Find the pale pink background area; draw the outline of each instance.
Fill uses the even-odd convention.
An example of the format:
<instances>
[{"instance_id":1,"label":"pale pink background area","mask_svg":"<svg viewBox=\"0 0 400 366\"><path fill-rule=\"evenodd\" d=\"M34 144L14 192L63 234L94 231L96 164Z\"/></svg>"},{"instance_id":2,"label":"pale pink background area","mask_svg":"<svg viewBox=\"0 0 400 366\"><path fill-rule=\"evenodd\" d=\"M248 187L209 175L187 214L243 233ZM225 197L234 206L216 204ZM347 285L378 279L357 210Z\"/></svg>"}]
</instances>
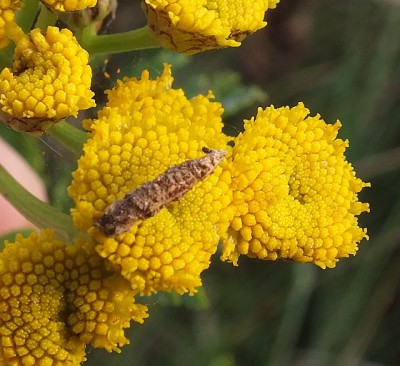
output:
<instances>
[{"instance_id":1,"label":"pale pink background area","mask_svg":"<svg viewBox=\"0 0 400 366\"><path fill-rule=\"evenodd\" d=\"M45 187L40 178L35 171L33 171L29 164L10 146L4 140L0 139L0 164L21 184L34 195L45 202L47 199ZM29 228L35 227L27 220L0 194L0 235L3 235L11 231Z\"/></svg>"}]
</instances>

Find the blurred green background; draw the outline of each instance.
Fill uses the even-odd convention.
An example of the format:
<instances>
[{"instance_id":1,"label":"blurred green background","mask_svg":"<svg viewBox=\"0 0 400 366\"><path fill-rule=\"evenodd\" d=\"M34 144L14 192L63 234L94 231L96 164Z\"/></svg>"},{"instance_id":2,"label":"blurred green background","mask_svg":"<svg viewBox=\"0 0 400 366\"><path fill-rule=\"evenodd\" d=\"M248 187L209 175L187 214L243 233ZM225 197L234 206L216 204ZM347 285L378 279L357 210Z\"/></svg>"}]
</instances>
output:
<instances>
[{"instance_id":1,"label":"blurred green background","mask_svg":"<svg viewBox=\"0 0 400 366\"><path fill-rule=\"evenodd\" d=\"M99 102L103 100L103 90L113 85L115 78L125 75L140 75L141 69L150 68L153 77L161 73L163 61L172 63L176 87L183 87L188 96L213 90L217 99L224 104L227 133L236 134L241 130L242 120L255 114L258 106L294 105L302 100L313 114L320 113L327 122L343 121L340 137L350 139L350 146L347 155L361 178L372 183L372 187L363 191L360 198L371 203L371 213L361 216L361 225L368 228L370 240L362 242L357 257L341 260L335 269L322 270L314 266L279 262L265 262L243 258L239 262L239 268L220 262L216 254L210 269L204 273L202 290L196 297L161 295L140 300L149 305L150 317L143 325L135 325L128 331L131 342L120 355L94 350L89 350L87 366L164 365L221 366L254 365L283 366L359 366L400 365L400 132L400 0L282 0L276 9L268 12L268 26L243 42L242 47L208 52L193 56L178 55L161 49L111 56L105 70L112 76L108 80L99 69L93 83ZM45 179L52 203L67 211L72 204L64 193L77 160L49 137L37 140L14 133L2 127L0 132L20 150ZM112 31L128 30L146 24L138 2L121 1L117 14L118 21L111 25Z\"/></svg>"}]
</instances>

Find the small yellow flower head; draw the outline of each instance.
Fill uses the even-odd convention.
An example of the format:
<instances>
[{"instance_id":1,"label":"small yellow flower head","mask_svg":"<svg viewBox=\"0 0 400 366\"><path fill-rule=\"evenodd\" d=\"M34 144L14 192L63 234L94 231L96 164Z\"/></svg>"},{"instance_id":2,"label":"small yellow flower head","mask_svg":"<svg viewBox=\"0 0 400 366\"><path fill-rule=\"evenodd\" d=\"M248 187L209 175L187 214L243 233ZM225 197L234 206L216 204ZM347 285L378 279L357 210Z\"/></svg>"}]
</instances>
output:
<instances>
[{"instance_id":1,"label":"small yellow flower head","mask_svg":"<svg viewBox=\"0 0 400 366\"><path fill-rule=\"evenodd\" d=\"M81 10L88 8L93 7L97 4L97 0L41 0L46 6L57 11L64 12L69 12Z\"/></svg>"},{"instance_id":2,"label":"small yellow flower head","mask_svg":"<svg viewBox=\"0 0 400 366\"><path fill-rule=\"evenodd\" d=\"M8 46L9 40L7 36L5 31L6 25L12 23L15 18L15 12L20 9L22 4L20 0L0 0L0 50Z\"/></svg>"},{"instance_id":3,"label":"small yellow flower head","mask_svg":"<svg viewBox=\"0 0 400 366\"><path fill-rule=\"evenodd\" d=\"M356 254L358 241L367 238L366 231L358 226L357 216L370 209L368 204L359 202L357 195L367 184L356 178L353 168L344 155L348 142L336 138L341 125L339 121L332 125L326 124L319 116L309 117L309 110L300 102L295 108L284 107L276 109L272 106L263 110L259 108L257 117L245 122L245 131L235 139L235 146L230 157L223 164L223 168L230 172L232 179L233 201L230 208L235 210L229 229L225 234L222 259L237 263L239 255L271 260L286 259L298 262L311 262L323 268L334 267L339 258Z\"/></svg>"},{"instance_id":4,"label":"small yellow flower head","mask_svg":"<svg viewBox=\"0 0 400 366\"><path fill-rule=\"evenodd\" d=\"M6 243L5 248L0 254L0 360L2 365L25 366L44 365L48 366L55 365L60 366L64 365L73 366L78 365L85 360L85 343L72 333L65 323L65 314L67 307L63 283L66 269L64 243L54 238L52 231L44 231L40 237L36 232L32 234L27 238L17 235L15 243Z\"/></svg>"},{"instance_id":5,"label":"small yellow flower head","mask_svg":"<svg viewBox=\"0 0 400 366\"><path fill-rule=\"evenodd\" d=\"M275 8L279 0L175 0L171 1L165 0L142 0L142 7L146 14L150 29L164 47L173 50L190 54L223 47L235 47L240 46L242 40L256 31L266 26L264 19L265 13L268 9Z\"/></svg>"},{"instance_id":6,"label":"small yellow flower head","mask_svg":"<svg viewBox=\"0 0 400 366\"><path fill-rule=\"evenodd\" d=\"M10 34L16 43L13 67L3 69L0 74L0 103L2 114L8 116L7 124L14 129L39 134L57 121L71 115L75 117L80 109L87 109L95 105L92 98L94 94L90 89L92 72L88 62L88 54L77 42L70 30L64 29L60 30L56 27L48 27L44 35L40 29L35 29L26 35L18 28L14 28Z\"/></svg>"},{"instance_id":7,"label":"small yellow flower head","mask_svg":"<svg viewBox=\"0 0 400 366\"><path fill-rule=\"evenodd\" d=\"M213 149L225 148L227 137L222 133L221 104L210 101L211 95L205 96L200 95L188 101L181 89L173 89L171 71L167 64L162 75L155 80L150 80L148 71L143 71L141 79L131 78L118 83L118 87L108 92L109 101L96 120L88 120L85 125L91 132L91 137L84 146L84 154L78 162L78 168L73 174L73 182L68 191L77 205L72 214L76 225L90 234L99 243L96 249L100 255L116 265L136 290L145 295L159 291L193 292L201 284L200 273L209 266L211 255L216 251L218 239L215 227L220 215L220 211L229 204L231 197L229 191L229 174L224 174L218 166L210 176L197 184L178 201L173 202L152 217L134 224L128 232L112 237L105 237L94 224L110 204L144 183L152 180L172 166L187 160L203 157L202 147Z\"/></svg>"},{"instance_id":8,"label":"small yellow flower head","mask_svg":"<svg viewBox=\"0 0 400 366\"><path fill-rule=\"evenodd\" d=\"M95 347L118 351L120 346L129 343L124 334L124 328L129 327L130 319L142 323L147 316L146 306L134 304L134 293L129 284L120 274L107 272L104 267L104 262L94 250L94 245L81 239L69 246L55 238L52 230L43 230L41 234L33 233L27 239L18 234L15 243L6 243L5 249L0 253L0 359L3 364L28 366L33 365L78 365L85 360L85 345L90 344Z\"/></svg>"}]
</instances>

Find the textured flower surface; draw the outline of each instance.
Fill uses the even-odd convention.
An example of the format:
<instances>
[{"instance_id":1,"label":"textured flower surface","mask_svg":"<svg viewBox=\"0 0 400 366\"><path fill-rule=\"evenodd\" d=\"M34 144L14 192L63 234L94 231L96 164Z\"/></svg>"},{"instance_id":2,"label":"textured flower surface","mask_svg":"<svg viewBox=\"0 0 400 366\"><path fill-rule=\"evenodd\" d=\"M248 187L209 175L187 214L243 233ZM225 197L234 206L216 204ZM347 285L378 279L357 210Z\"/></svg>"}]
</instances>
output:
<instances>
[{"instance_id":1,"label":"textured flower surface","mask_svg":"<svg viewBox=\"0 0 400 366\"><path fill-rule=\"evenodd\" d=\"M146 14L150 30L159 40L164 47L180 52L191 54L215 48L240 46L242 39L267 25L264 19L265 13L268 9L275 8L279 0L258 0L254 1L246 0L177 0L170 1L162 0L142 0L142 7Z\"/></svg>"},{"instance_id":2,"label":"textured flower surface","mask_svg":"<svg viewBox=\"0 0 400 366\"><path fill-rule=\"evenodd\" d=\"M10 127L27 132L40 133L53 123L70 115L76 116L79 110L89 108L95 105L93 98L94 93L90 89L92 72L88 62L88 54L77 42L70 30L64 29L60 30L56 27L48 27L44 35L40 29L35 29L26 35L19 28L15 27L10 35L16 43L13 67L3 69L0 75L0 104L3 115L10 116L6 122Z\"/></svg>"},{"instance_id":3,"label":"textured flower surface","mask_svg":"<svg viewBox=\"0 0 400 366\"><path fill-rule=\"evenodd\" d=\"M94 246L82 240L68 246L63 242L55 238L52 230L43 230L41 234L33 233L27 238L17 235L15 243L6 243L5 248L0 254L0 359L3 364L19 366L38 365L79 365L85 358L85 345L90 344L95 347L104 348L109 351L114 350L128 342L124 335L123 329L129 326L130 319L141 323L147 315L145 306L133 303L134 293L131 289L130 284L118 274L105 271L103 261L94 250Z\"/></svg>"},{"instance_id":4,"label":"textured flower surface","mask_svg":"<svg viewBox=\"0 0 400 366\"><path fill-rule=\"evenodd\" d=\"M96 252L93 243L87 243L84 239L80 239L74 245L70 245L65 248L66 253L64 286L66 290L66 299L68 306L68 315L67 324L72 330L73 334L78 334L80 340L97 348L103 348L109 351L119 351L119 347L129 343L124 334L124 328L128 328L131 320L142 324L147 315L147 306L134 303L134 297L136 292L132 290L129 282L118 273L110 272L105 269L105 262Z\"/></svg>"},{"instance_id":5,"label":"textured flower surface","mask_svg":"<svg viewBox=\"0 0 400 366\"><path fill-rule=\"evenodd\" d=\"M97 4L97 0L42 0L43 4L44 3L49 7L61 12L68 11L66 12L73 11L82 10L87 8L89 7L93 7Z\"/></svg>"},{"instance_id":6,"label":"textured flower surface","mask_svg":"<svg viewBox=\"0 0 400 366\"><path fill-rule=\"evenodd\" d=\"M108 94L109 101L104 109L100 111L98 119L85 121L92 135L84 147L84 154L78 162L78 168L73 174L73 182L68 191L77 204L72 214L77 227L89 232L99 244L96 248L100 255L119 267L122 273L141 294L148 294L158 291L194 292L201 284L200 273L209 266L211 256L217 249L218 237L215 227L222 209L229 204L231 196L228 190L230 179L218 166L212 174L197 184L178 201L171 203L154 216L134 224L128 232L111 237L104 236L94 223L111 203L162 173L172 166L187 160L204 156L203 146L211 149L226 148L227 138L222 132L221 104L210 101L211 96L200 95L188 101L181 89L171 89L172 79L170 68L166 66L162 75L155 80L150 80L148 71L144 71L140 80L134 78L126 79Z\"/></svg>"},{"instance_id":7,"label":"textured flower surface","mask_svg":"<svg viewBox=\"0 0 400 366\"><path fill-rule=\"evenodd\" d=\"M56 240L50 232L44 232L40 238L36 233L25 239L19 234L15 243L6 243L5 248L0 255L0 356L1 364L10 365L78 365L85 359L84 342L80 341L78 336L72 334L65 324L64 313L68 307L64 295L65 247L63 242Z\"/></svg>"},{"instance_id":8,"label":"textured flower surface","mask_svg":"<svg viewBox=\"0 0 400 366\"><path fill-rule=\"evenodd\" d=\"M369 210L368 204L359 202L357 195L367 184L356 178L353 168L346 160L344 154L348 142L336 138L341 125L339 121L332 125L326 124L318 115L313 117L309 116L309 110L300 102L295 108L288 107L259 109L257 116L245 122L245 131L235 139L235 145L231 153L222 165L231 174L233 195L232 208L236 210L227 234L225 234L222 259L232 261L235 265L240 255L272 260L285 259L301 262L312 262L323 268L334 267L339 258L355 254L359 240L367 237L366 232L358 226L357 215Z\"/></svg>"},{"instance_id":9,"label":"textured flower surface","mask_svg":"<svg viewBox=\"0 0 400 366\"><path fill-rule=\"evenodd\" d=\"M4 48L9 44L9 40L5 32L5 28L8 23L12 23L15 18L15 11L21 8L21 0L0 0L0 50Z\"/></svg>"}]
</instances>

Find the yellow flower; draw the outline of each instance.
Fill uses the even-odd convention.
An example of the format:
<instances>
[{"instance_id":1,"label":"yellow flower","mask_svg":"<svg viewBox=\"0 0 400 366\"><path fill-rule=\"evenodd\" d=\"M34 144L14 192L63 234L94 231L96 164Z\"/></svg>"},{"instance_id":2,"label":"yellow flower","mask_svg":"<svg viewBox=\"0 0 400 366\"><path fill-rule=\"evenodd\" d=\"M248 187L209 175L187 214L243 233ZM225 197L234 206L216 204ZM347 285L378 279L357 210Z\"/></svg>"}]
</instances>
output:
<instances>
[{"instance_id":1,"label":"yellow flower","mask_svg":"<svg viewBox=\"0 0 400 366\"><path fill-rule=\"evenodd\" d=\"M28 239L17 234L15 243L6 243L5 248L0 254L0 360L3 365L27 366L40 365L78 365L85 360L85 343L70 331L65 323L64 312L68 309L64 293L65 289L63 285L65 267L65 247L63 242L55 239L50 231L46 231L40 236L33 232Z\"/></svg>"},{"instance_id":2,"label":"yellow flower","mask_svg":"<svg viewBox=\"0 0 400 366\"><path fill-rule=\"evenodd\" d=\"M265 13L268 9L275 8L279 0L206 0L142 0L142 7L146 14L150 30L158 39L163 46L169 49L190 54L212 49L224 47L235 47L240 46L242 40L256 31L266 26L264 19Z\"/></svg>"},{"instance_id":3,"label":"yellow flower","mask_svg":"<svg viewBox=\"0 0 400 366\"><path fill-rule=\"evenodd\" d=\"M144 183L150 181L173 165L203 156L202 148L226 148L227 137L222 133L221 104L210 101L211 95L205 96L199 95L188 101L181 89L171 89L172 79L170 68L166 65L163 74L155 80L150 80L148 71L143 72L140 80L133 78L119 82L118 87L108 92L109 103L99 113L98 120L87 120L85 126L91 131L91 137L84 146L84 155L78 160L78 168L73 174L73 181L69 193L77 205L72 214L76 225L90 234L98 243L97 252L119 268L121 272L141 294L149 294L158 291L194 292L201 284L200 273L209 266L211 256L216 250L219 237L215 227L222 210L232 199L228 190L230 179L218 166L213 174L197 184L178 201L170 204L152 217L134 224L128 232L112 237L105 237L94 224L110 204Z\"/></svg>"},{"instance_id":4,"label":"yellow flower","mask_svg":"<svg viewBox=\"0 0 400 366\"><path fill-rule=\"evenodd\" d=\"M0 50L4 48L8 45L9 41L8 37L6 35L5 28L8 23L12 23L15 18L15 12L21 8L21 0L0 0Z\"/></svg>"},{"instance_id":5,"label":"yellow flower","mask_svg":"<svg viewBox=\"0 0 400 366\"><path fill-rule=\"evenodd\" d=\"M48 7L58 11L65 12L69 12L81 10L92 7L96 6L98 0L46 0L40 0Z\"/></svg>"},{"instance_id":6,"label":"yellow flower","mask_svg":"<svg viewBox=\"0 0 400 366\"><path fill-rule=\"evenodd\" d=\"M263 110L259 108L257 117L245 122L245 131L235 139L235 145L230 156L222 165L223 169L229 171L232 177L233 200L230 209L234 208L235 212L228 231L224 234L222 259L232 261L235 265L240 255L272 260L285 259L301 262L311 262L323 268L334 267L339 258L356 254L358 241L367 238L366 231L358 227L358 215L369 210L368 204L359 202L356 194L369 185L356 178L353 168L346 160L344 154L348 142L336 138L341 125L339 121L332 125L327 124L318 116L308 116L309 110L300 102L295 108L284 107L276 109L272 106Z\"/></svg>"},{"instance_id":7,"label":"yellow flower","mask_svg":"<svg viewBox=\"0 0 400 366\"><path fill-rule=\"evenodd\" d=\"M10 36L16 43L13 67L3 69L0 75L0 102L3 118L6 114L5 123L17 130L39 134L61 119L71 115L76 117L78 110L92 108L95 104L92 98L94 94L90 89L92 72L88 62L88 54L77 42L71 31L50 26L43 35L40 29L34 29L28 35L24 34L20 28L14 27L10 30Z\"/></svg>"},{"instance_id":8,"label":"yellow flower","mask_svg":"<svg viewBox=\"0 0 400 366\"><path fill-rule=\"evenodd\" d=\"M53 230L43 230L41 234L33 233L27 238L17 235L15 243L6 243L5 248L0 254L0 357L1 363L15 366L46 365L70 366L79 365L85 360L85 345L90 344L95 347L104 348L109 351L114 350L128 342L122 330L129 326L130 319L140 322L147 316L145 307L133 303L134 291L130 289L130 284L117 273L110 273L105 270L103 260L95 253L93 244L87 243L81 239L69 246L54 237Z\"/></svg>"}]
</instances>

